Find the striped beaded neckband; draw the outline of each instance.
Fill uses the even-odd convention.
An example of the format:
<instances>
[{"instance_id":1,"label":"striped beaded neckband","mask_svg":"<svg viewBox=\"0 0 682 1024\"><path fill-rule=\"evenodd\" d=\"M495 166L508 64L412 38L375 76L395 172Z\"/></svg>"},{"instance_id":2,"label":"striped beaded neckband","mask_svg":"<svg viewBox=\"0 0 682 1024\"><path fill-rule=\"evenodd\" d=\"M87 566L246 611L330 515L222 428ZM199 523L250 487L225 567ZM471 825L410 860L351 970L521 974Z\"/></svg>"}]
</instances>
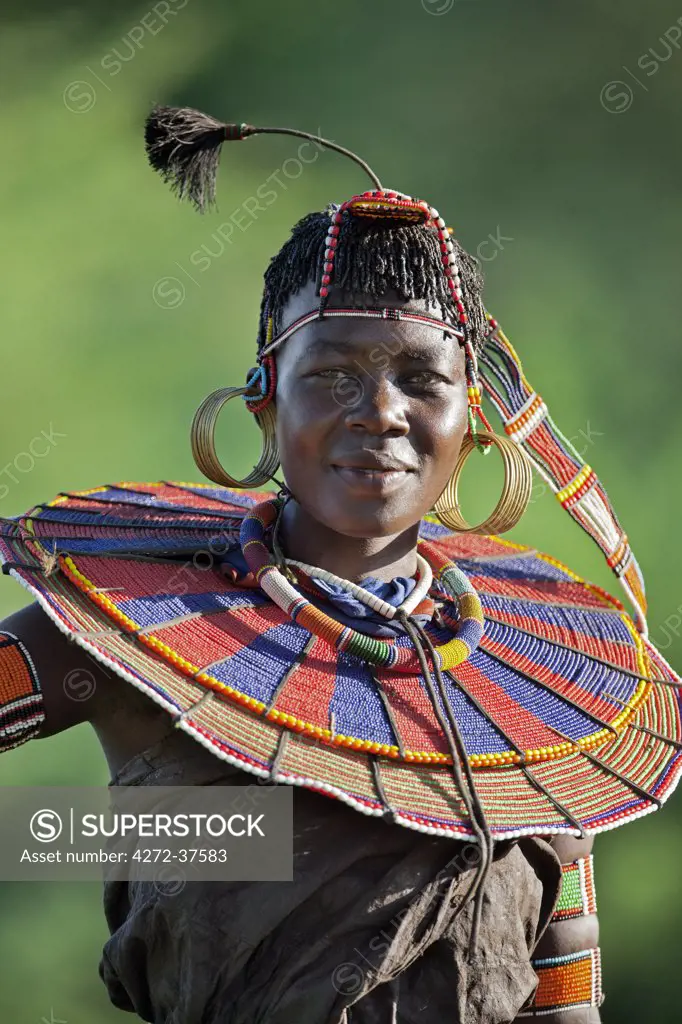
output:
<instances>
[{"instance_id":1,"label":"striped beaded neckband","mask_svg":"<svg viewBox=\"0 0 682 1024\"><path fill-rule=\"evenodd\" d=\"M284 504L283 498L260 503L244 517L240 530L240 544L243 556L260 587L290 618L326 642L334 649L358 656L371 664L404 672L421 672L421 664L417 651L364 634L341 623L314 606L307 598L297 591L277 565L264 540L266 530L277 521ZM435 661L441 670L451 669L465 661L478 646L483 632L483 613L479 598L465 574L451 561L425 540L419 539L417 552L428 562L433 578L458 605L459 619L454 636L445 643L434 647ZM350 581L340 581L347 586Z\"/></svg>"},{"instance_id":2,"label":"striped beaded neckband","mask_svg":"<svg viewBox=\"0 0 682 1024\"><path fill-rule=\"evenodd\" d=\"M407 614L411 614L425 597L430 589L433 579L433 572L427 560L417 552L418 579L414 588L400 605L396 606L380 598L360 585L342 578L327 570L293 559L285 558L286 566L292 566L301 569L310 576L338 586L360 600L371 609L390 621L401 611Z\"/></svg>"}]
</instances>

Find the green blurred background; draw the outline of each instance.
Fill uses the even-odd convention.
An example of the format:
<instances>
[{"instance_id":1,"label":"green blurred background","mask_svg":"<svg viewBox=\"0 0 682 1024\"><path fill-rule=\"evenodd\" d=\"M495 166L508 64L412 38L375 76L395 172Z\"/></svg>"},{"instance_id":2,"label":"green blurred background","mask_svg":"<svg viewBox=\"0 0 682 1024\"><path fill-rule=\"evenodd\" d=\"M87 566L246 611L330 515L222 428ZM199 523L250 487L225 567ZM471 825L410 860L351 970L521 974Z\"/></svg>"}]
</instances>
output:
<instances>
[{"instance_id":1,"label":"green blurred background","mask_svg":"<svg viewBox=\"0 0 682 1024\"><path fill-rule=\"evenodd\" d=\"M4 5L0 40L1 212L0 515L14 515L60 491L122 480L198 480L187 440L192 413L210 389L242 382L253 356L262 271L299 216L368 187L356 166L326 151L304 166L294 138L261 138L227 149L222 159L218 211L202 218L176 201L145 163L140 126L153 102L195 105L221 118L315 130L356 150L373 165L387 186L424 197L441 210L466 248L479 255L487 281L486 301L521 354L528 376L608 488L648 581L651 637L674 664L681 665L682 599L679 546L680 342L676 312L680 289L680 165L681 7L658 0L640 6L612 0L547 4L541 0L418 0L266 3L202 1ZM679 854L682 800L674 797L668 809L597 839L596 858L608 1024L629 1021L676 1022L680 911ZM110 1005L96 969L106 932L98 884L0 884L0 1021L113 1022L125 1018ZM28 744L2 757L1 784L106 784L106 762L88 725L48 740ZM589 578L616 589L592 545L539 484L530 511L512 536L549 551ZM229 403L220 430L224 463L237 476L253 464L259 449L257 431L239 403ZM499 481L476 466L468 478L472 515L489 503ZM7 578L0 588L0 618L27 603L25 592ZM276 193L265 211L247 214L259 185ZM33 458L30 444L45 431L54 439L45 455Z\"/></svg>"}]
</instances>

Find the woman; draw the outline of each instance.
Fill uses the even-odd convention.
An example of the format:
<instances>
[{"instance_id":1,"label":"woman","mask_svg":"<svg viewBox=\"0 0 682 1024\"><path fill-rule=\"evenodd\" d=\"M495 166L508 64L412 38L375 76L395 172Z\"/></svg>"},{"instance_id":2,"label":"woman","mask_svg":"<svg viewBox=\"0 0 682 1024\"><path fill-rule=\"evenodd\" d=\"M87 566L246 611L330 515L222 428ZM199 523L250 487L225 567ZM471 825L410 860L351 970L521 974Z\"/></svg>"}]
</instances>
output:
<instances>
[{"instance_id":1,"label":"woman","mask_svg":"<svg viewBox=\"0 0 682 1024\"><path fill-rule=\"evenodd\" d=\"M625 536L593 470L581 463L526 380L513 348L482 306L478 271L432 206L385 189L363 161L341 149L365 168L375 188L301 220L266 271L256 362L242 388L221 389L205 399L192 424L192 445L198 467L220 487L181 483L120 484L62 496L2 526L2 569L22 581L38 601L0 623L0 749L57 732L87 718L97 729L115 785L244 784L249 776L294 786L294 880L290 883L192 883L171 896L143 882L105 884L105 910L111 933L99 969L114 1004L149 1021L314 1024L510 1021L539 1014L562 1024L599 1020L600 965L591 855L592 834L657 808L679 778L680 719L675 675L646 640L643 584ZM634 622L619 602L550 558L496 536L518 522L530 496L532 465L542 474L567 510L598 542L634 604ZM271 130L223 124L194 111L159 108L146 124L151 165L201 209L212 202L220 144ZM241 395L264 433L264 454L244 482L230 477L215 454L212 431L225 400ZM459 508L456 482L468 453L498 447L506 464L503 496L487 523L469 528ZM83 668L86 651L97 686L90 702L68 701L62 682ZM478 365L484 386L506 425L496 436L481 411ZM254 490L273 479L278 493Z\"/></svg>"}]
</instances>

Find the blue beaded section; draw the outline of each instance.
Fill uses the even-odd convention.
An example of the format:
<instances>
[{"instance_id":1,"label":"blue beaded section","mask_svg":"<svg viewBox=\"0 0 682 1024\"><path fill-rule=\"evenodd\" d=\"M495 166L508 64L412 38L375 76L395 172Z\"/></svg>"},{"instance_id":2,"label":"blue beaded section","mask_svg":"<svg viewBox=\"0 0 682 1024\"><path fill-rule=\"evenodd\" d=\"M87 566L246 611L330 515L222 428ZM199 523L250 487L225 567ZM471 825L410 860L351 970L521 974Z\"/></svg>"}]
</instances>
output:
<instances>
[{"instance_id":1,"label":"blue beaded section","mask_svg":"<svg viewBox=\"0 0 682 1024\"><path fill-rule=\"evenodd\" d=\"M384 707L365 665L353 656L340 652L337 656L334 690L329 709L334 715L336 732L341 734L388 744L395 744L396 740Z\"/></svg>"},{"instance_id":2,"label":"blue beaded section","mask_svg":"<svg viewBox=\"0 0 682 1024\"><path fill-rule=\"evenodd\" d=\"M497 685L519 705L550 726L556 727L574 740L592 734L600 728L591 718L560 698L515 671L495 660L479 648L470 656L469 663L476 667L484 676ZM557 743L562 741L557 737Z\"/></svg>"},{"instance_id":3,"label":"blue beaded section","mask_svg":"<svg viewBox=\"0 0 682 1024\"><path fill-rule=\"evenodd\" d=\"M301 654L310 638L310 634L289 621L264 631L254 641L209 670L209 674L218 680L253 698L269 703L282 679L297 656Z\"/></svg>"},{"instance_id":4,"label":"blue beaded section","mask_svg":"<svg viewBox=\"0 0 682 1024\"><path fill-rule=\"evenodd\" d=\"M246 594L242 591L235 590L181 595L153 595L137 597L118 602L116 607L140 626L149 626L193 612L209 613L270 604L266 595L256 592Z\"/></svg>"}]
</instances>

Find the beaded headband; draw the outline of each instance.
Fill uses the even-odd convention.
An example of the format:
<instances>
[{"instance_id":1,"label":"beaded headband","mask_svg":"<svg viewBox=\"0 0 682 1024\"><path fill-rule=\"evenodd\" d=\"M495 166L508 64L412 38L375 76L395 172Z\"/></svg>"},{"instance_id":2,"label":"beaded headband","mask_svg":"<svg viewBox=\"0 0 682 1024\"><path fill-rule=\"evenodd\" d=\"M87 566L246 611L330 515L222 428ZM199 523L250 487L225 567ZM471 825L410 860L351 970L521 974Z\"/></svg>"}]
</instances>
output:
<instances>
[{"instance_id":1,"label":"beaded headband","mask_svg":"<svg viewBox=\"0 0 682 1024\"><path fill-rule=\"evenodd\" d=\"M393 307L372 308L344 307L324 307L324 319L337 317L382 319L394 321L414 322L433 326L462 340L466 337L463 330L456 328L446 321L430 316ZM314 310L302 316L293 322L262 348L259 356L264 357L278 347L296 331L314 321L320 319L320 310Z\"/></svg>"},{"instance_id":2,"label":"beaded headband","mask_svg":"<svg viewBox=\"0 0 682 1024\"><path fill-rule=\"evenodd\" d=\"M300 130L221 122L191 108L155 107L145 123L146 150L151 164L180 198L189 198L201 213L214 202L220 148L225 141L243 140L256 134L285 134L308 139L351 158L370 178L375 188L328 207L330 219L322 263L318 306L274 336L272 317L264 310L267 327L265 341L257 356L259 365L248 383L260 387L257 395L243 395L249 411L256 414L275 399L277 369L273 352L293 333L314 320L338 316L379 318L424 323L456 337L465 351L469 432L480 451L490 450L477 438L477 420L493 432L482 410L478 360L471 338L451 232L437 210L422 200L383 187L373 170L355 153L331 141ZM637 627L646 637L646 602L643 577L625 533L596 474L552 420L547 405L525 377L519 357L494 318L486 313L488 327L480 353L480 382L503 421L505 433L522 448L565 510L598 545L633 605ZM456 325L434 317L388 308L365 309L327 306L343 222L350 216L418 223L436 232L440 246L443 270L455 312Z\"/></svg>"}]
</instances>

